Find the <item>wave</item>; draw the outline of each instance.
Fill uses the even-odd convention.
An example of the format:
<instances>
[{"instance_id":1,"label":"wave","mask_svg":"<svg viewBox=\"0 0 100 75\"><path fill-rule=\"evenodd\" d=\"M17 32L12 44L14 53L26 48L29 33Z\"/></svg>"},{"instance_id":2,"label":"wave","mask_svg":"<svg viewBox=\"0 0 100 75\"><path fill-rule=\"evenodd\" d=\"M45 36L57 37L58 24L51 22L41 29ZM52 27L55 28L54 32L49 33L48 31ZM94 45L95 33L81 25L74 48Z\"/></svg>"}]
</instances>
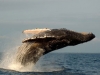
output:
<instances>
[{"instance_id":1,"label":"wave","mask_svg":"<svg viewBox=\"0 0 100 75\"><path fill-rule=\"evenodd\" d=\"M12 70L4 69L0 68L0 74L7 75L11 74L12 75L87 75L83 73L78 73L68 72L65 70L58 71L48 72L20 72Z\"/></svg>"}]
</instances>

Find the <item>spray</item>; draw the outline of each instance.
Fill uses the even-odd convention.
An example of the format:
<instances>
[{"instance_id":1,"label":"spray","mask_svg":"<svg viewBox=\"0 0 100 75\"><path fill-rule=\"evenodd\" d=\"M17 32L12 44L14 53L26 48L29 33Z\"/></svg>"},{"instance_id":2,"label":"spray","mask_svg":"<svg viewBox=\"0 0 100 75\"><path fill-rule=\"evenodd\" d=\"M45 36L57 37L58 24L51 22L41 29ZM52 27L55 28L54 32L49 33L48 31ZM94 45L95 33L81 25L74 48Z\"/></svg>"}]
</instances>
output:
<instances>
[{"instance_id":1,"label":"spray","mask_svg":"<svg viewBox=\"0 0 100 75\"><path fill-rule=\"evenodd\" d=\"M11 41L9 45L11 45L11 46L10 46L6 48L6 46L4 52L3 53L2 59L0 60L0 68L3 68L3 69L10 69L10 70L20 71L20 72L28 72L28 71L30 72L30 71L33 71L32 67L33 68L34 64L30 64L28 66L23 66L23 65L21 65L21 63L18 62L16 62L16 54L17 54L18 49L20 45L20 42L23 39L24 36L21 36L22 37L16 38L20 40L17 40L12 38L13 43ZM9 42L8 42L9 43ZM15 43L15 44L14 44ZM12 45L13 44L13 45Z\"/></svg>"}]
</instances>

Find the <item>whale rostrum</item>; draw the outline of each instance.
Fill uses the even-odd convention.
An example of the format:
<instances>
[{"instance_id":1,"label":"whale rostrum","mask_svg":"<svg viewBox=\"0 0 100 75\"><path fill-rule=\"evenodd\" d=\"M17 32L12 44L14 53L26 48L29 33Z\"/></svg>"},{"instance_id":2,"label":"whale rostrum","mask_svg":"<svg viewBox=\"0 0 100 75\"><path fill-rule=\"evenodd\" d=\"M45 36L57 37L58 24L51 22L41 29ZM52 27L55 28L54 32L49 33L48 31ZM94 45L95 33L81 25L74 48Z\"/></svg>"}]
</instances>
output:
<instances>
[{"instance_id":1,"label":"whale rostrum","mask_svg":"<svg viewBox=\"0 0 100 75\"><path fill-rule=\"evenodd\" d=\"M24 39L22 42L22 44L19 48L17 54L16 61L21 63L23 65L28 65L30 63L34 63L34 64L38 61L41 56L46 54L52 51L57 50L64 47L68 46L72 46L86 42L87 42L93 39L94 37L95 39L95 35L93 33L89 33L83 32L81 33L69 30L64 28L58 29L49 29L46 28L42 29L36 29L28 30L24 30L24 33L31 34L32 34L32 37Z\"/></svg>"}]
</instances>

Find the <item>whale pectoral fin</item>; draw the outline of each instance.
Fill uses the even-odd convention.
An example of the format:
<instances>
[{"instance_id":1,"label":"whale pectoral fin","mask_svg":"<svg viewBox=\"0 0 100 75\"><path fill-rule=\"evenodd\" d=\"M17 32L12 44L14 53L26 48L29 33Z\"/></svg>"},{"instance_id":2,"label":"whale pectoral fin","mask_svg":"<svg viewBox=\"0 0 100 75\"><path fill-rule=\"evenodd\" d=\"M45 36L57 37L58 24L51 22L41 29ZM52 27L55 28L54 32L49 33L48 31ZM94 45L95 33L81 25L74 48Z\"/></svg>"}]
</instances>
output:
<instances>
[{"instance_id":1,"label":"whale pectoral fin","mask_svg":"<svg viewBox=\"0 0 100 75\"><path fill-rule=\"evenodd\" d=\"M34 29L25 30L21 33L30 34L38 34L42 32L49 31L50 31L52 30L47 28L41 29L38 28Z\"/></svg>"}]
</instances>

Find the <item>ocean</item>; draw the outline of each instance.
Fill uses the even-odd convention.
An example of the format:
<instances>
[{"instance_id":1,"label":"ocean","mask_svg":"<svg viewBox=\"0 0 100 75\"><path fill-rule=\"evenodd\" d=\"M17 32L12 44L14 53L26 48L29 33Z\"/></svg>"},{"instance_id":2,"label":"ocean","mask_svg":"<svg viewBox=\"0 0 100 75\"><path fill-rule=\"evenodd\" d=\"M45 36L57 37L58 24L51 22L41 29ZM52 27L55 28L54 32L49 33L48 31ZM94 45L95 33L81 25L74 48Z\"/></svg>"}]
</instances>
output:
<instances>
[{"instance_id":1,"label":"ocean","mask_svg":"<svg viewBox=\"0 0 100 75\"><path fill-rule=\"evenodd\" d=\"M100 54L98 53L49 53L41 57L39 61L33 66L33 70L21 72L9 69L5 67L6 68L0 67L0 75L100 75ZM3 55L5 55L5 53L0 53L0 66L6 65L7 66L5 63L1 64L4 58L3 59ZM4 60L9 60L10 58L7 59L7 58Z\"/></svg>"}]
</instances>

